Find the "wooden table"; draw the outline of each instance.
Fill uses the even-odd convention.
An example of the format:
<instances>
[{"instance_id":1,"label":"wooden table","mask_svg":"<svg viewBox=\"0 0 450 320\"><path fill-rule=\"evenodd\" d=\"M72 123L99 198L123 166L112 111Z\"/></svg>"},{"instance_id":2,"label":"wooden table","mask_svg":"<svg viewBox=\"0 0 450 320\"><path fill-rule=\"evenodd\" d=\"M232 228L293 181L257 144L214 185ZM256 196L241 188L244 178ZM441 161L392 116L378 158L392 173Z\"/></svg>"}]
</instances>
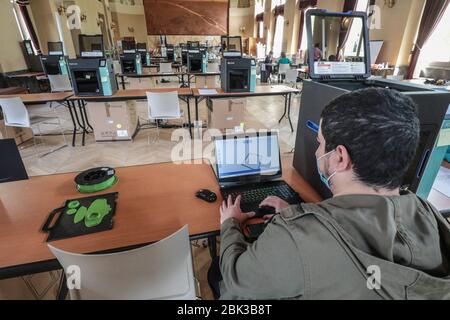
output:
<instances>
[{"instance_id":1,"label":"wooden table","mask_svg":"<svg viewBox=\"0 0 450 320\"><path fill-rule=\"evenodd\" d=\"M120 74L116 75L120 78L120 82L122 85L122 89L126 91L125 81L125 77L142 79L143 78L164 77L177 76L181 84L180 88L189 88L192 78L199 76L219 76L222 74L219 72L172 72L170 73L157 73L135 74ZM185 80L185 76L187 77L187 81Z\"/></svg>"},{"instance_id":2,"label":"wooden table","mask_svg":"<svg viewBox=\"0 0 450 320\"><path fill-rule=\"evenodd\" d=\"M12 79L25 79L26 88L28 92L31 92L31 87L30 83L31 79L36 79L40 77L46 77L46 74L43 72L25 72L23 73L13 73L5 74L6 77Z\"/></svg>"},{"instance_id":3,"label":"wooden table","mask_svg":"<svg viewBox=\"0 0 450 320\"><path fill-rule=\"evenodd\" d=\"M279 122L280 123L286 117L289 121L292 133L294 130L290 116L291 106L291 96L296 93L300 93L299 89L291 88L286 86L280 85L275 86L256 86L255 92L232 92L234 93L226 92L220 88L211 88L216 90L217 93L213 94L208 93L206 94L198 91L202 89L193 89L192 91L195 99L195 103L196 121L200 120L199 119L198 105L203 99L226 98L250 97L273 96L283 96L285 100L285 104L284 113Z\"/></svg>"},{"instance_id":4,"label":"wooden table","mask_svg":"<svg viewBox=\"0 0 450 320\"><path fill-rule=\"evenodd\" d=\"M66 101L74 94L71 92L56 92L54 93L44 93L24 94L0 95L0 98L11 98L18 97L22 100L25 105L31 105L49 103L56 102L61 104L67 107L69 111L73 125L73 129L72 146L75 146L75 142L77 130L77 125L84 130L80 122L80 118L83 119L83 114L81 108L80 111L81 114L79 118L76 108Z\"/></svg>"},{"instance_id":5,"label":"wooden table","mask_svg":"<svg viewBox=\"0 0 450 320\"><path fill-rule=\"evenodd\" d=\"M82 123L84 128L90 127L93 130L92 126L90 125L85 107L87 102L112 102L134 100L140 100L147 99L147 92L166 92L177 91L180 100L186 102L188 111L188 115L189 127L192 127L190 111L190 98L192 95L191 89L187 88L152 88L148 89L138 89L120 90L109 96L73 96L68 99L69 104L75 107L75 102L82 111L82 116L83 114ZM82 145L85 146L85 134L90 132L84 130L82 138ZM137 133L141 127L138 119Z\"/></svg>"},{"instance_id":6,"label":"wooden table","mask_svg":"<svg viewBox=\"0 0 450 320\"><path fill-rule=\"evenodd\" d=\"M182 164L164 163L122 168L117 169L118 184L100 194L119 192L113 230L51 242L58 248L77 253L93 253L116 252L149 244L165 238L187 224L192 239L219 236L220 224L219 206L222 200L216 178L210 164ZM46 242L47 234L40 230L52 209L62 206L65 200L84 197L75 190L74 178L76 173L31 177L29 180L0 184L0 279L4 279L59 269L60 265L49 250ZM292 156L283 157L283 179L295 189L306 202L318 202L322 199L312 188L292 167ZM211 204L198 199L194 195L197 190L207 188L217 193L219 200Z\"/></svg>"},{"instance_id":7,"label":"wooden table","mask_svg":"<svg viewBox=\"0 0 450 320\"><path fill-rule=\"evenodd\" d=\"M188 86L187 86L184 80L184 77L186 73L182 72L173 72L161 73L157 72L159 73L143 73L145 74L125 73L117 74L117 77L121 78L120 79L120 84L122 85L122 89L126 91L125 81L125 77L142 79L143 78L164 77L177 77L181 83L181 88L190 87Z\"/></svg>"}]
</instances>

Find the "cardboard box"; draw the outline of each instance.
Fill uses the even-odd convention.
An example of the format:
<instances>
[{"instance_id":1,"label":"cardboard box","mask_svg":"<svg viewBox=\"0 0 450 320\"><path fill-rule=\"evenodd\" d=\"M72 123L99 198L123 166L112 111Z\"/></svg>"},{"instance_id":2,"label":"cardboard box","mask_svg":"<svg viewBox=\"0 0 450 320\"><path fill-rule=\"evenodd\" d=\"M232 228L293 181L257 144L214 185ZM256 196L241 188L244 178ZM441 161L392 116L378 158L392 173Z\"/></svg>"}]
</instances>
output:
<instances>
[{"instance_id":1,"label":"cardboard box","mask_svg":"<svg viewBox=\"0 0 450 320\"><path fill-rule=\"evenodd\" d=\"M94 134L96 142L117 141L127 141L132 140L137 128L138 119L135 101L128 101L126 102L112 102L92 103L88 103L87 108L89 115L89 119L91 124L94 129Z\"/></svg>"},{"instance_id":2,"label":"cardboard box","mask_svg":"<svg viewBox=\"0 0 450 320\"><path fill-rule=\"evenodd\" d=\"M196 88L215 88L220 87L220 83L218 86L217 82L219 82L217 80L218 76L196 76Z\"/></svg>"},{"instance_id":3,"label":"cardboard box","mask_svg":"<svg viewBox=\"0 0 450 320\"><path fill-rule=\"evenodd\" d=\"M33 133L32 129L19 127L5 126L4 121L2 118L0 121L0 139L15 139L16 144L19 145L33 138Z\"/></svg>"},{"instance_id":4,"label":"cardboard box","mask_svg":"<svg viewBox=\"0 0 450 320\"><path fill-rule=\"evenodd\" d=\"M245 110L247 101L246 98L240 98L238 99L211 99L211 104L208 108L208 124L209 128L222 129L234 129L241 126L244 121Z\"/></svg>"}]
</instances>

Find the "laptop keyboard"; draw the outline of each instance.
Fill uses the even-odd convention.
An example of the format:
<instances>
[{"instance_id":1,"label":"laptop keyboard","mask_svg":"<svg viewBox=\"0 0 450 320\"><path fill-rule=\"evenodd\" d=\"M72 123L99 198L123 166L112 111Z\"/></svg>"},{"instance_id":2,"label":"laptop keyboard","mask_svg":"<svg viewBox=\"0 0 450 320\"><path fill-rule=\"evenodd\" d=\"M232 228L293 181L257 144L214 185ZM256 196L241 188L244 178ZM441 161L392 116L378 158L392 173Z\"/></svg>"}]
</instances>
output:
<instances>
[{"instance_id":1,"label":"laptop keyboard","mask_svg":"<svg viewBox=\"0 0 450 320\"><path fill-rule=\"evenodd\" d=\"M252 210L256 209L263 200L270 196L275 196L280 198L284 200L290 204L295 204L301 202L301 200L297 193L287 184L283 182L278 182L275 184L263 185L251 187L234 188L222 190L222 195L224 199L227 199L230 194L232 197L233 201L240 195L242 196L241 201L241 210Z\"/></svg>"}]
</instances>

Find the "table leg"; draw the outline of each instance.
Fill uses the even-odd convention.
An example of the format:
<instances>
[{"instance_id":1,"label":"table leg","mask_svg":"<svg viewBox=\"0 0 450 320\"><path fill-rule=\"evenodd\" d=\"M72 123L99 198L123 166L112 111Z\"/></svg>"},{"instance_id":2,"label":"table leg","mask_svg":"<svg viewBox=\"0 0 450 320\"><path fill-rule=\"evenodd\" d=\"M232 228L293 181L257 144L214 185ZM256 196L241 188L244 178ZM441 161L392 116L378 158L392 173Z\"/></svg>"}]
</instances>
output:
<instances>
[{"instance_id":1,"label":"table leg","mask_svg":"<svg viewBox=\"0 0 450 320\"><path fill-rule=\"evenodd\" d=\"M57 300L65 300L67 296L68 292L66 277L65 272L63 269L62 272L58 289Z\"/></svg>"},{"instance_id":2,"label":"table leg","mask_svg":"<svg viewBox=\"0 0 450 320\"><path fill-rule=\"evenodd\" d=\"M121 74L122 88L124 90L126 90L125 79L126 78L122 75Z\"/></svg>"},{"instance_id":3,"label":"table leg","mask_svg":"<svg viewBox=\"0 0 450 320\"><path fill-rule=\"evenodd\" d=\"M187 106L188 118L188 123L191 140L193 138L192 125L191 116L190 103L190 99L188 96L186 99Z\"/></svg>"},{"instance_id":4,"label":"table leg","mask_svg":"<svg viewBox=\"0 0 450 320\"><path fill-rule=\"evenodd\" d=\"M287 95L283 95L285 99L284 112L282 116L279 121L280 124L285 117L287 112Z\"/></svg>"},{"instance_id":5,"label":"table leg","mask_svg":"<svg viewBox=\"0 0 450 320\"><path fill-rule=\"evenodd\" d=\"M87 126L93 131L94 130L90 123L89 122L86 109L86 103L83 99L82 104L83 112L84 114Z\"/></svg>"},{"instance_id":6,"label":"table leg","mask_svg":"<svg viewBox=\"0 0 450 320\"><path fill-rule=\"evenodd\" d=\"M198 108L199 104L199 98L197 97L195 97L195 119L198 123L199 119L199 112Z\"/></svg>"},{"instance_id":7,"label":"table leg","mask_svg":"<svg viewBox=\"0 0 450 320\"><path fill-rule=\"evenodd\" d=\"M72 122L74 127L73 132L72 142L72 146L75 147L76 133L77 129L75 119L72 110L72 106L70 101L68 101L67 107L68 107Z\"/></svg>"},{"instance_id":8,"label":"table leg","mask_svg":"<svg viewBox=\"0 0 450 320\"><path fill-rule=\"evenodd\" d=\"M80 100L77 100L77 102L80 112L80 114L82 122L82 131L83 129L82 136L82 146L85 146L85 138L87 131L85 121L81 104Z\"/></svg>"},{"instance_id":9,"label":"table leg","mask_svg":"<svg viewBox=\"0 0 450 320\"><path fill-rule=\"evenodd\" d=\"M210 253L211 258L214 259L216 256L217 258L217 241L215 236L211 237L208 237L208 245Z\"/></svg>"},{"instance_id":10,"label":"table leg","mask_svg":"<svg viewBox=\"0 0 450 320\"><path fill-rule=\"evenodd\" d=\"M294 130L290 115L291 111L291 98L292 94L290 92L288 95L288 117L287 115L290 124L291 130L291 132L294 132Z\"/></svg>"}]
</instances>

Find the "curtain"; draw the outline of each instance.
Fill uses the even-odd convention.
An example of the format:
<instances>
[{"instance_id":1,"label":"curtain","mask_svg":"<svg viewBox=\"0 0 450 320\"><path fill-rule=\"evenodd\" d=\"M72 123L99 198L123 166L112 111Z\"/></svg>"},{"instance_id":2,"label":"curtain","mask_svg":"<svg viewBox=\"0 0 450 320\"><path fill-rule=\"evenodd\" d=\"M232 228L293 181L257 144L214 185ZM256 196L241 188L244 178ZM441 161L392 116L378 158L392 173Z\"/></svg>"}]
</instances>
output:
<instances>
[{"instance_id":1,"label":"curtain","mask_svg":"<svg viewBox=\"0 0 450 320\"><path fill-rule=\"evenodd\" d=\"M261 14L256 15L255 19L257 24L257 38L260 38L261 28L261 23L259 23L264 21L264 13L259 13Z\"/></svg>"},{"instance_id":2,"label":"curtain","mask_svg":"<svg viewBox=\"0 0 450 320\"><path fill-rule=\"evenodd\" d=\"M345 18L343 18L341 22L341 28L339 36L338 48L338 61L340 58L340 53L341 51L344 47L349 35L351 28L351 23L346 27L342 26ZM354 11L357 5L358 0L345 0L343 8L343 12L345 12Z\"/></svg>"},{"instance_id":3,"label":"curtain","mask_svg":"<svg viewBox=\"0 0 450 320\"><path fill-rule=\"evenodd\" d=\"M407 75L407 79L413 79L415 71L419 58L422 48L425 44L441 20L444 13L450 2L450 0L427 0L425 6L420 25L419 30L418 36L414 45L414 48L412 53L411 60Z\"/></svg>"},{"instance_id":4,"label":"curtain","mask_svg":"<svg viewBox=\"0 0 450 320\"><path fill-rule=\"evenodd\" d=\"M42 54L38 38L36 33L30 16L27 7L30 3L30 1L28 0L17 0L16 2L19 7L20 13L23 18L24 21L29 34L34 47L36 48L37 52L38 55Z\"/></svg>"},{"instance_id":5,"label":"curtain","mask_svg":"<svg viewBox=\"0 0 450 320\"><path fill-rule=\"evenodd\" d=\"M284 5L279 5L275 7L273 11L274 11L275 21L274 29L272 37L272 44L271 42L272 50L273 50L275 38L276 31L277 19L280 15L284 16Z\"/></svg>"}]
</instances>

